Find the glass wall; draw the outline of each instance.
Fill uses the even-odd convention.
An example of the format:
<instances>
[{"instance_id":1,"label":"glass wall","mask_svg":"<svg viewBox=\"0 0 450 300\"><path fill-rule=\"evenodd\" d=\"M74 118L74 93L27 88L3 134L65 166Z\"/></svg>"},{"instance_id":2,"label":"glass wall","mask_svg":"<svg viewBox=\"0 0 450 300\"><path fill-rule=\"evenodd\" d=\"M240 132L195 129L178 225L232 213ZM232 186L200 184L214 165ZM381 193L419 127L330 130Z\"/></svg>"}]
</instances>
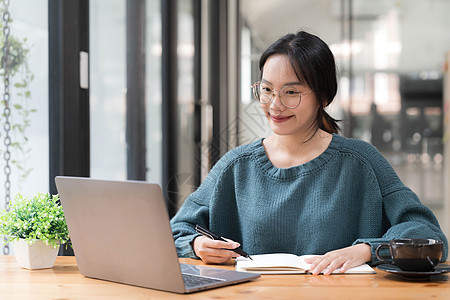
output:
<instances>
[{"instance_id":1,"label":"glass wall","mask_svg":"<svg viewBox=\"0 0 450 300\"><path fill-rule=\"evenodd\" d=\"M90 91L91 177L97 178L123 180L127 178L126 110L126 97L127 89L126 74L127 70L126 61L126 0L105 1L99 0L90 0ZM146 44L145 48L146 66L146 139L147 181L161 183L161 144L162 140L161 121L161 17L160 0L147 0L145 4L146 10Z\"/></svg>"},{"instance_id":2,"label":"glass wall","mask_svg":"<svg viewBox=\"0 0 450 300\"><path fill-rule=\"evenodd\" d=\"M352 60L351 94L347 99L351 117L351 135L370 142L380 150L393 166L405 184L417 193L422 202L434 211L443 226L448 221L444 211L443 150L443 79L442 72L445 61L445 54L450 48L450 37L446 28L450 27L448 15L450 8L450 1L405 1L383 0L376 4L366 1L356 1L353 10L353 29L351 57L342 51L338 54Z\"/></svg>"},{"instance_id":3,"label":"glass wall","mask_svg":"<svg viewBox=\"0 0 450 300\"><path fill-rule=\"evenodd\" d=\"M242 81L241 116L251 127L252 131L247 130L247 141L251 141L256 136L265 136L270 132L257 104L251 100L250 84L259 77L258 60L263 50L282 35L302 29L318 35L327 42L335 55L339 71L339 89L337 97L329 109L332 116L343 121L341 134L365 140L376 146L391 163L404 183L417 193L422 202L434 211L445 231L450 217L445 210L443 163L443 70L447 51L450 49L449 20L450 1L409 1L387 0L378 1L358 0L305 0L301 1L285 0L275 2L267 0L241 1L240 7L243 23L241 31L241 75Z\"/></svg>"},{"instance_id":4,"label":"glass wall","mask_svg":"<svg viewBox=\"0 0 450 300\"><path fill-rule=\"evenodd\" d=\"M175 181L176 191L168 191L168 200L177 207L181 206L185 199L195 188L196 169L195 164L199 162L196 151L195 136L195 111L194 76L194 56L195 52L194 41L194 9L192 0L178 0L177 5L177 90L177 112L178 118L174 122L177 134L177 174L169 181Z\"/></svg>"},{"instance_id":5,"label":"glass wall","mask_svg":"<svg viewBox=\"0 0 450 300\"><path fill-rule=\"evenodd\" d=\"M96 178L125 180L127 172L126 168L127 164L125 133L126 96L126 2L122 0L103 1L99 0L90 0L90 7L90 139L90 150L91 177Z\"/></svg>"},{"instance_id":6,"label":"glass wall","mask_svg":"<svg viewBox=\"0 0 450 300\"><path fill-rule=\"evenodd\" d=\"M49 191L49 156L48 117L48 25L47 0L28 1L24 0L16 0L10 2L9 8L11 21L9 25L10 29L9 41L13 50L11 52L15 59L10 79L10 99L11 115L9 119L11 127L10 132L11 141L10 152L10 163L11 168L10 181L10 189L11 201L18 192L30 197L37 193ZM4 168L6 163L4 159L5 148L4 144L5 132L4 106L2 101L0 116L0 210L5 208L5 177ZM4 40L3 33L4 21L1 17L1 47L2 49ZM3 102L4 87L3 80L1 80L0 88ZM3 4L0 4L0 13L3 17Z\"/></svg>"},{"instance_id":7,"label":"glass wall","mask_svg":"<svg viewBox=\"0 0 450 300\"><path fill-rule=\"evenodd\" d=\"M161 85L161 15L160 0L147 0L146 3L146 116L147 154L146 158L147 164L147 181L161 183L162 171L162 155L161 151L162 147L162 121L161 104L162 100Z\"/></svg>"}]
</instances>

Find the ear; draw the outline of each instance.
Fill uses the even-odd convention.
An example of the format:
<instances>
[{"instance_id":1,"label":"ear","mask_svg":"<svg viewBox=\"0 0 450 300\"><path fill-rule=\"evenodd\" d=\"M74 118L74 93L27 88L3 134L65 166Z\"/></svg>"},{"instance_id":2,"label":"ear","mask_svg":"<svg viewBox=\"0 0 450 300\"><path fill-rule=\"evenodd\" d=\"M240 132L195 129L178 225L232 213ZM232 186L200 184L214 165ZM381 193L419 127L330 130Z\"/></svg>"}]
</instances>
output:
<instances>
[{"instance_id":1,"label":"ear","mask_svg":"<svg viewBox=\"0 0 450 300\"><path fill-rule=\"evenodd\" d=\"M321 108L324 108L328 106L329 105L329 101L324 96L320 94L317 95L319 99L318 100L321 105L320 104Z\"/></svg>"},{"instance_id":2,"label":"ear","mask_svg":"<svg viewBox=\"0 0 450 300\"><path fill-rule=\"evenodd\" d=\"M323 108L327 107L330 103L330 102L327 98L323 96L322 98L322 102Z\"/></svg>"}]
</instances>

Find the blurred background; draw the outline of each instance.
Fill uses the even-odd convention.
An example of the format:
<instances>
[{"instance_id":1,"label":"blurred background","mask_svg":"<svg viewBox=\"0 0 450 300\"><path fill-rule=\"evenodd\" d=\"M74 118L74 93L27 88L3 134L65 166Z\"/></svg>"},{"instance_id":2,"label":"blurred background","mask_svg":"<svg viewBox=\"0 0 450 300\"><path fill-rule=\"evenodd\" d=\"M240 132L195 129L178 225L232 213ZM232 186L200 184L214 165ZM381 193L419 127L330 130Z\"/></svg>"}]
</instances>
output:
<instances>
[{"instance_id":1,"label":"blurred background","mask_svg":"<svg viewBox=\"0 0 450 300\"><path fill-rule=\"evenodd\" d=\"M436 215L447 236L450 232L448 143L450 88L449 76L450 42L450 1L444 0L159 0L14 0L6 7L0 4L2 15L7 9L12 21L7 25L21 58L10 82L12 109L10 123L12 140L9 159L5 157L4 129L0 133L0 170L10 164L12 173L0 172L0 195L0 208L6 210L17 191L29 196L39 192L56 193L53 178L57 175L89 176L94 178L144 180L161 183L167 202L169 213L173 215L189 193L197 187L213 165L226 151L270 134L265 118L251 94L250 85L259 78L258 60L265 48L282 35L304 30L319 36L331 47L338 65L339 94L328 110L333 117L341 120L341 135L365 140L378 148L389 161L402 179ZM5 128L4 106L0 127Z\"/></svg>"}]
</instances>

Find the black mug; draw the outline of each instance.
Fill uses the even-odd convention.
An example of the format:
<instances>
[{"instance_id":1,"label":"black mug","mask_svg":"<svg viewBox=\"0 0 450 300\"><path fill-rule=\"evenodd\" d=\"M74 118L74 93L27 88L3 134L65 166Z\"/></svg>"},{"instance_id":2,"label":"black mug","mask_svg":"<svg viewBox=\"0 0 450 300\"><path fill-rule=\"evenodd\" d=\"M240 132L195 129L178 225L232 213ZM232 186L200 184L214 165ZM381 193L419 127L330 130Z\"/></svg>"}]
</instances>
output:
<instances>
[{"instance_id":1,"label":"black mug","mask_svg":"<svg viewBox=\"0 0 450 300\"><path fill-rule=\"evenodd\" d=\"M382 244L377 247L376 251L376 255L379 260L385 263L395 265L404 271L429 272L434 271L442 256L443 250L443 243L444 242L432 239L393 239L387 244ZM387 260L379 255L379 251L384 247L389 248L392 260Z\"/></svg>"}]
</instances>

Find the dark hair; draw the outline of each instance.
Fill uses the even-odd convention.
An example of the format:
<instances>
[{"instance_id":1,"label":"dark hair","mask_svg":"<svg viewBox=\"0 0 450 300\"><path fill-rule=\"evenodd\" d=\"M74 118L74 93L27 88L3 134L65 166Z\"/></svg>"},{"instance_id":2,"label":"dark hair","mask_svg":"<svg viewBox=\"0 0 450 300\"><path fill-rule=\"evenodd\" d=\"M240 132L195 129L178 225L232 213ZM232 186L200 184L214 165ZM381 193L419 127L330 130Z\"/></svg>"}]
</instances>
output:
<instances>
[{"instance_id":1,"label":"dark hair","mask_svg":"<svg viewBox=\"0 0 450 300\"><path fill-rule=\"evenodd\" d=\"M264 64L269 57L276 54L282 54L287 55L294 70L300 81L305 83L313 90L316 95L319 105L316 121L319 128L330 133L337 133L339 129L336 119L332 118L323 108L327 106L333 101L337 91L337 84L336 67L334 57L331 51L326 43L318 37L304 31L300 31L296 34L288 34L282 37L267 48L260 58L259 67L262 75Z\"/></svg>"}]
</instances>

